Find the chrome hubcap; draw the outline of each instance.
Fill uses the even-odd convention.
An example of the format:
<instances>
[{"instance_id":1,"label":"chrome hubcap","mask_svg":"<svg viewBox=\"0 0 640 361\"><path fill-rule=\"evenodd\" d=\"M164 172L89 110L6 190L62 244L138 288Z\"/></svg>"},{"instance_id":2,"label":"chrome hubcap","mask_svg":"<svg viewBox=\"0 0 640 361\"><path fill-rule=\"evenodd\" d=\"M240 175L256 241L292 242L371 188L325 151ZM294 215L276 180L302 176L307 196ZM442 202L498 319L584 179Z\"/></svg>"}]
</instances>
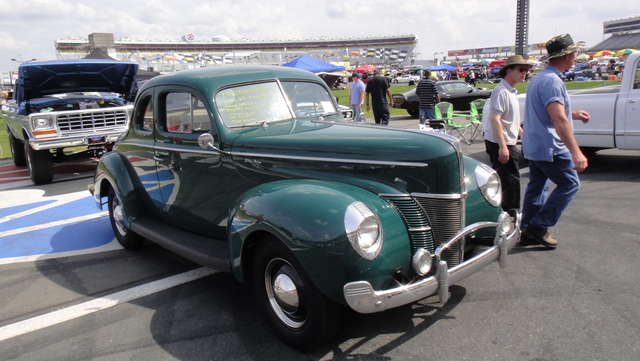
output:
<instances>
[{"instance_id":1,"label":"chrome hubcap","mask_svg":"<svg viewBox=\"0 0 640 361\"><path fill-rule=\"evenodd\" d=\"M118 197L116 196L113 200L112 210L114 223L120 235L126 235L126 229L124 225L123 218L123 216L121 204Z\"/></svg>"},{"instance_id":2,"label":"chrome hubcap","mask_svg":"<svg viewBox=\"0 0 640 361\"><path fill-rule=\"evenodd\" d=\"M293 267L285 259L274 259L270 261L265 270L265 283L266 291L270 307L281 322L290 328L297 329L303 327L306 322L308 315L308 308L306 302L300 297L304 292L304 287L300 277Z\"/></svg>"}]
</instances>

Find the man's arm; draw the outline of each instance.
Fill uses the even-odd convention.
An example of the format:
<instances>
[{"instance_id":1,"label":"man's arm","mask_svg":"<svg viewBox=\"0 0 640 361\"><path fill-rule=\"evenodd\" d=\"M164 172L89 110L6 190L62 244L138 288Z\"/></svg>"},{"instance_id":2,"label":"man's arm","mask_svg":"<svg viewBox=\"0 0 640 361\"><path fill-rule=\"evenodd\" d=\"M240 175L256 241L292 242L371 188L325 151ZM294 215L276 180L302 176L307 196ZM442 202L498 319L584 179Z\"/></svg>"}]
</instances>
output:
<instances>
[{"instance_id":1,"label":"man's arm","mask_svg":"<svg viewBox=\"0 0 640 361\"><path fill-rule=\"evenodd\" d=\"M500 163L506 164L510 157L510 153L504 137L503 129L501 119L501 114L491 112L489 116L489 120L492 127L492 131L494 138L499 146L499 157L498 159Z\"/></svg>"},{"instance_id":2,"label":"man's arm","mask_svg":"<svg viewBox=\"0 0 640 361\"><path fill-rule=\"evenodd\" d=\"M364 98L364 93L366 92L362 91L361 90L357 106L359 108L361 108Z\"/></svg>"},{"instance_id":3,"label":"man's arm","mask_svg":"<svg viewBox=\"0 0 640 361\"><path fill-rule=\"evenodd\" d=\"M587 168L588 164L586 158L581 151L573 134L573 130L570 122L565 113L565 106L557 102L552 102L547 107L547 111L550 116L557 134L571 153L575 165L574 169L577 171L581 171Z\"/></svg>"},{"instance_id":4,"label":"man's arm","mask_svg":"<svg viewBox=\"0 0 640 361\"><path fill-rule=\"evenodd\" d=\"M394 102L393 101L392 95L389 88L388 90L387 88L386 93L388 95L390 102L389 100L389 105L392 106L393 106Z\"/></svg>"},{"instance_id":5,"label":"man's arm","mask_svg":"<svg viewBox=\"0 0 640 361\"><path fill-rule=\"evenodd\" d=\"M365 92L365 98L366 106L366 110L369 111L370 107L369 97L370 93L369 92Z\"/></svg>"}]
</instances>

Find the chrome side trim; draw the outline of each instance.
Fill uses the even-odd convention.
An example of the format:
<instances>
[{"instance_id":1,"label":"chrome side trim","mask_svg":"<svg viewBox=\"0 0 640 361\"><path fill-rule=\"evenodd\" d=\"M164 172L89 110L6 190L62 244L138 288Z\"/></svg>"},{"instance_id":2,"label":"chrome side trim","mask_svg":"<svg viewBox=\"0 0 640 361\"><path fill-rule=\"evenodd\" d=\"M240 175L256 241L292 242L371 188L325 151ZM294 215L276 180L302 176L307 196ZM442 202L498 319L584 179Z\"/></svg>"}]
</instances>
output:
<instances>
[{"instance_id":1,"label":"chrome side trim","mask_svg":"<svg viewBox=\"0 0 640 361\"><path fill-rule=\"evenodd\" d=\"M436 249L436 272L435 276L428 277L414 283L387 290L375 291L368 281L358 281L347 283L343 288L343 294L348 305L354 310L361 313L374 313L401 306L418 301L437 293L440 297L440 301L444 303L448 300L448 287L476 273L493 262L498 261L504 266L507 253L520 239L519 221L509 235L499 231L494 240L494 246L488 248L469 260L449 269L446 262L438 259L444 250L467 235L482 228L493 227L500 227L500 222L478 222L465 228L450 240ZM501 217L509 216L504 213Z\"/></svg>"}]
</instances>

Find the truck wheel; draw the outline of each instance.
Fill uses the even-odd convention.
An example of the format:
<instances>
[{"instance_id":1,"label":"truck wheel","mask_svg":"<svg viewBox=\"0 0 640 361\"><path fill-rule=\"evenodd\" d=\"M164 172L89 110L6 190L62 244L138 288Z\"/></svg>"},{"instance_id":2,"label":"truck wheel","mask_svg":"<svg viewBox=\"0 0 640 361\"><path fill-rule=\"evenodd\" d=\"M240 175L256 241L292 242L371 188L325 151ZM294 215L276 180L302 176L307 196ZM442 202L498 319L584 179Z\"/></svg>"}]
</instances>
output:
<instances>
[{"instance_id":1,"label":"truck wheel","mask_svg":"<svg viewBox=\"0 0 640 361\"><path fill-rule=\"evenodd\" d=\"M413 118L419 118L419 111L416 109L407 109L408 114Z\"/></svg>"},{"instance_id":2,"label":"truck wheel","mask_svg":"<svg viewBox=\"0 0 640 361\"><path fill-rule=\"evenodd\" d=\"M30 177L33 183L37 185L51 183L53 179L53 172L52 157L49 150L35 150L31 148L28 141L24 141L24 151Z\"/></svg>"},{"instance_id":3,"label":"truck wheel","mask_svg":"<svg viewBox=\"0 0 640 361\"><path fill-rule=\"evenodd\" d=\"M130 250L139 249L142 245L144 241L144 238L126 227L123 221L124 217L122 203L120 199L115 192L113 188L110 188L108 196L108 205L110 222L114 234L117 240L123 248Z\"/></svg>"},{"instance_id":4,"label":"truck wheel","mask_svg":"<svg viewBox=\"0 0 640 361\"><path fill-rule=\"evenodd\" d=\"M286 343L303 350L311 350L328 341L337 331L340 321L341 307L322 294L306 275L302 267L290 250L274 237L268 237L259 244L256 251L253 284L255 288L258 303L266 313L269 322L274 330Z\"/></svg>"},{"instance_id":5,"label":"truck wheel","mask_svg":"<svg viewBox=\"0 0 640 361\"><path fill-rule=\"evenodd\" d=\"M25 166L26 164L25 148L21 141L14 136L9 130L8 132L8 139L9 137L10 148L14 164L17 166Z\"/></svg>"}]
</instances>

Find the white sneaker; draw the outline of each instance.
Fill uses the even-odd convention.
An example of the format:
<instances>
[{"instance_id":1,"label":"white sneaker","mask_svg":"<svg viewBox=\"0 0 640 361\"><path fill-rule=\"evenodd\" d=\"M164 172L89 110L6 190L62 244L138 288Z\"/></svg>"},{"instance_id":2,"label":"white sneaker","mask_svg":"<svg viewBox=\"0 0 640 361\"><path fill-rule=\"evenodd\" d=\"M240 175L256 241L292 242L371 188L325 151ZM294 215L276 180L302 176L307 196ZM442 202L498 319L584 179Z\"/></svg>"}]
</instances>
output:
<instances>
[{"instance_id":1,"label":"white sneaker","mask_svg":"<svg viewBox=\"0 0 640 361\"><path fill-rule=\"evenodd\" d=\"M425 128L426 128L424 124L419 124L419 130L425 130Z\"/></svg>"}]
</instances>

